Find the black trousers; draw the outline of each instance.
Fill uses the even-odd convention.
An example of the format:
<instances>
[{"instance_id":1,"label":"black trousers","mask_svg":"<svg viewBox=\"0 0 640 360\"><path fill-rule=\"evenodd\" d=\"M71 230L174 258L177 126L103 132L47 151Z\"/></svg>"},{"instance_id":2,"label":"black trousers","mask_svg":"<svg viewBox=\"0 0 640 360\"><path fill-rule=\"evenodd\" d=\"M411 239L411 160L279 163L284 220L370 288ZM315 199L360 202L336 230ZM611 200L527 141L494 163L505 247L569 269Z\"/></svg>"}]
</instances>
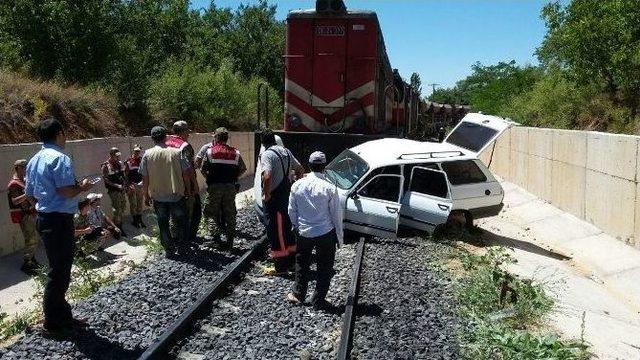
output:
<instances>
[{"instance_id":1,"label":"black trousers","mask_svg":"<svg viewBox=\"0 0 640 360\"><path fill-rule=\"evenodd\" d=\"M294 293L300 301L304 301L307 293L309 278L309 271L313 249L315 249L316 254L317 274L315 291L310 303L314 304L324 300L330 287L330 281L334 274L333 264L334 266L337 239L335 229L328 233L318 237L312 238L306 238L299 235L297 239L297 251L295 257L295 278Z\"/></svg>"},{"instance_id":2,"label":"black trousers","mask_svg":"<svg viewBox=\"0 0 640 360\"><path fill-rule=\"evenodd\" d=\"M64 299L70 283L71 271L75 250L74 228L73 215L60 213L39 213L36 220L36 228L44 244L49 264L48 280L45 286L43 302L44 322L44 327L48 329L58 329L64 327L72 318L71 305Z\"/></svg>"}]
</instances>

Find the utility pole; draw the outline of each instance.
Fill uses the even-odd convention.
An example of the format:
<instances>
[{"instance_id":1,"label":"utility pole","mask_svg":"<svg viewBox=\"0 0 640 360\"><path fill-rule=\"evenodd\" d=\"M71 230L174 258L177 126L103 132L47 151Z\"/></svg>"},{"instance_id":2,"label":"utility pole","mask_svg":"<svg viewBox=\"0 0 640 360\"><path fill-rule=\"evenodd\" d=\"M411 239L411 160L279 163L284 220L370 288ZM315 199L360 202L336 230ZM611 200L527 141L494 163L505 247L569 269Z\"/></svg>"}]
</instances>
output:
<instances>
[{"instance_id":1,"label":"utility pole","mask_svg":"<svg viewBox=\"0 0 640 360\"><path fill-rule=\"evenodd\" d=\"M432 94L435 93L435 89L437 89L434 87L441 85L437 83L430 83L432 84L427 84L427 85L432 87Z\"/></svg>"}]
</instances>

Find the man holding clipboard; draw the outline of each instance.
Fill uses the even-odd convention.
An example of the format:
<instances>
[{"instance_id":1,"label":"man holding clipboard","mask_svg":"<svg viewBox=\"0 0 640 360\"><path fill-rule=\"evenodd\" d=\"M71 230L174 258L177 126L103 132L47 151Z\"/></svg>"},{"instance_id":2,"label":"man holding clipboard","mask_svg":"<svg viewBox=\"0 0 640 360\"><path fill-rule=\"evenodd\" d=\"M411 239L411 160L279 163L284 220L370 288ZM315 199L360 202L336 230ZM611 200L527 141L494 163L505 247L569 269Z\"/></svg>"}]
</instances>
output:
<instances>
[{"instance_id":1,"label":"man holding clipboard","mask_svg":"<svg viewBox=\"0 0 640 360\"><path fill-rule=\"evenodd\" d=\"M70 284L71 269L75 252L74 223L73 218L78 208L77 196L83 192L90 190L99 179L84 179L79 183L76 178L71 158L63 152L66 142L65 132L60 122L52 117L40 122L37 132L40 139L43 143L42 149L28 162L26 173L26 196L37 199L36 208L37 213L36 228L44 244L50 268L43 298L44 330L52 335L64 335L75 326L85 326L86 321L73 319L71 307L64 297Z\"/></svg>"}]
</instances>

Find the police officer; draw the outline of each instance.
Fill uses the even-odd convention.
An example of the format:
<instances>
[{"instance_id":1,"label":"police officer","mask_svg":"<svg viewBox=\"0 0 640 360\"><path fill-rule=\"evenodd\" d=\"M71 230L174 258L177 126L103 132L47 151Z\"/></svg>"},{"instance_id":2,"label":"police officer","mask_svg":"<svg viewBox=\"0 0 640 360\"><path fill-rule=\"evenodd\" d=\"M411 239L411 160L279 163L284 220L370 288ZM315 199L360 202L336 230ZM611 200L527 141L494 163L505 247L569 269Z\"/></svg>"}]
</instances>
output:
<instances>
[{"instance_id":1,"label":"police officer","mask_svg":"<svg viewBox=\"0 0 640 360\"><path fill-rule=\"evenodd\" d=\"M63 152L66 142L66 138L62 125L55 118L47 118L40 123L38 129L39 138L44 142L43 147L27 164L25 192L27 196L35 198L37 211L36 228L44 244L50 268L43 298L44 328L47 332L64 335L72 327L86 325L86 321L73 318L70 305L64 297L69 286L75 247L73 218L78 206L76 196L83 192L90 190L94 182L87 179L77 183L71 158Z\"/></svg>"},{"instance_id":2,"label":"police officer","mask_svg":"<svg viewBox=\"0 0 640 360\"><path fill-rule=\"evenodd\" d=\"M142 219L143 191L142 186L143 178L139 171L140 164L142 157L141 155L142 151L140 145L135 144L133 150L133 152L125 163L125 176L127 180L128 188L127 192L130 208L130 212L132 216L132 225L137 228L147 228Z\"/></svg>"},{"instance_id":3,"label":"police officer","mask_svg":"<svg viewBox=\"0 0 640 360\"><path fill-rule=\"evenodd\" d=\"M275 134L271 130L267 129L262 132L261 140L265 150L260 157L262 172L262 199L265 206L265 218L267 225L267 236L271 244L271 251L270 256L274 260L276 273L286 272L291 263L291 257L295 252L295 240L291 231L291 224L288 213L289 196L291 187L290 175L293 170L298 178L302 176L304 169L290 151L284 147L276 144Z\"/></svg>"},{"instance_id":4,"label":"police officer","mask_svg":"<svg viewBox=\"0 0 640 360\"><path fill-rule=\"evenodd\" d=\"M7 186L9 209L12 223L19 224L24 240L24 262L20 270L29 275L35 275L39 266L35 257L35 253L38 243L35 226L35 208L33 200L26 196L25 191L25 175L27 160L21 159L14 162L14 173Z\"/></svg>"},{"instance_id":5,"label":"police officer","mask_svg":"<svg viewBox=\"0 0 640 360\"><path fill-rule=\"evenodd\" d=\"M109 157L107 161L102 164L102 173L106 188L112 204L113 212L112 220L120 230L121 235L126 237L122 224L122 220L123 214L126 208L126 199L125 194L127 186L126 181L124 164L121 160L121 153L118 148L114 147L109 150Z\"/></svg>"},{"instance_id":6,"label":"police officer","mask_svg":"<svg viewBox=\"0 0 640 360\"><path fill-rule=\"evenodd\" d=\"M317 278L315 292L311 301L315 309L328 309L332 307L325 299L334 272L333 268L337 243L342 244L343 240L343 216L336 186L326 180L324 173L326 162L326 157L324 153L318 151L311 154L309 161L309 165L312 172L292 185L288 211L292 224L298 234L296 243L294 292L287 296L288 300L294 303L304 302L306 296L312 252L315 248L317 267Z\"/></svg>"},{"instance_id":7,"label":"police officer","mask_svg":"<svg viewBox=\"0 0 640 360\"><path fill-rule=\"evenodd\" d=\"M236 212L235 197L237 192L236 185L238 178L245 173L247 169L239 151L235 148L228 145L228 132L226 128L220 127L214 132L214 145L207 150L206 155L203 160L202 171L206 178L207 184L207 197L205 203L205 212L208 218L213 218L216 224L216 233L223 231L225 232L226 240L224 247L229 249L232 248L235 235L236 225ZM224 227L221 221L221 217L224 222Z\"/></svg>"},{"instance_id":8,"label":"police officer","mask_svg":"<svg viewBox=\"0 0 640 360\"><path fill-rule=\"evenodd\" d=\"M188 171L187 187L191 196L186 198L186 202L188 217L189 241L195 241L202 216L202 206L197 179L194 166L195 160L195 150L188 141L190 133L190 131L187 121L176 121L173 125L173 135L168 135L166 139L166 146L179 149L182 153L182 155L189 163L190 167ZM176 226L172 223L172 228Z\"/></svg>"}]
</instances>

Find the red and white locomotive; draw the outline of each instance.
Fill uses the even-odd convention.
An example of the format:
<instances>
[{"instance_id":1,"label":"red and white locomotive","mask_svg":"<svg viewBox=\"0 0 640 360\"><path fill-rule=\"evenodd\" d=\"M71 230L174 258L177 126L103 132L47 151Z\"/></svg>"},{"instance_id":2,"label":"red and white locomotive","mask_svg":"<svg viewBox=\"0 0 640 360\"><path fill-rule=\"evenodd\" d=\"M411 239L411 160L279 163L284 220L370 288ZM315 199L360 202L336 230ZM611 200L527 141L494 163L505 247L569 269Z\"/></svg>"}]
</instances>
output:
<instances>
[{"instance_id":1,"label":"red and white locomotive","mask_svg":"<svg viewBox=\"0 0 640 360\"><path fill-rule=\"evenodd\" d=\"M341 0L317 0L315 9L291 11L288 16L285 61L285 131L308 132L332 132L366 134L388 134L401 135L418 120L420 97L402 78L397 71L392 69L386 51L383 36L376 13L371 11L347 10Z\"/></svg>"}]
</instances>

